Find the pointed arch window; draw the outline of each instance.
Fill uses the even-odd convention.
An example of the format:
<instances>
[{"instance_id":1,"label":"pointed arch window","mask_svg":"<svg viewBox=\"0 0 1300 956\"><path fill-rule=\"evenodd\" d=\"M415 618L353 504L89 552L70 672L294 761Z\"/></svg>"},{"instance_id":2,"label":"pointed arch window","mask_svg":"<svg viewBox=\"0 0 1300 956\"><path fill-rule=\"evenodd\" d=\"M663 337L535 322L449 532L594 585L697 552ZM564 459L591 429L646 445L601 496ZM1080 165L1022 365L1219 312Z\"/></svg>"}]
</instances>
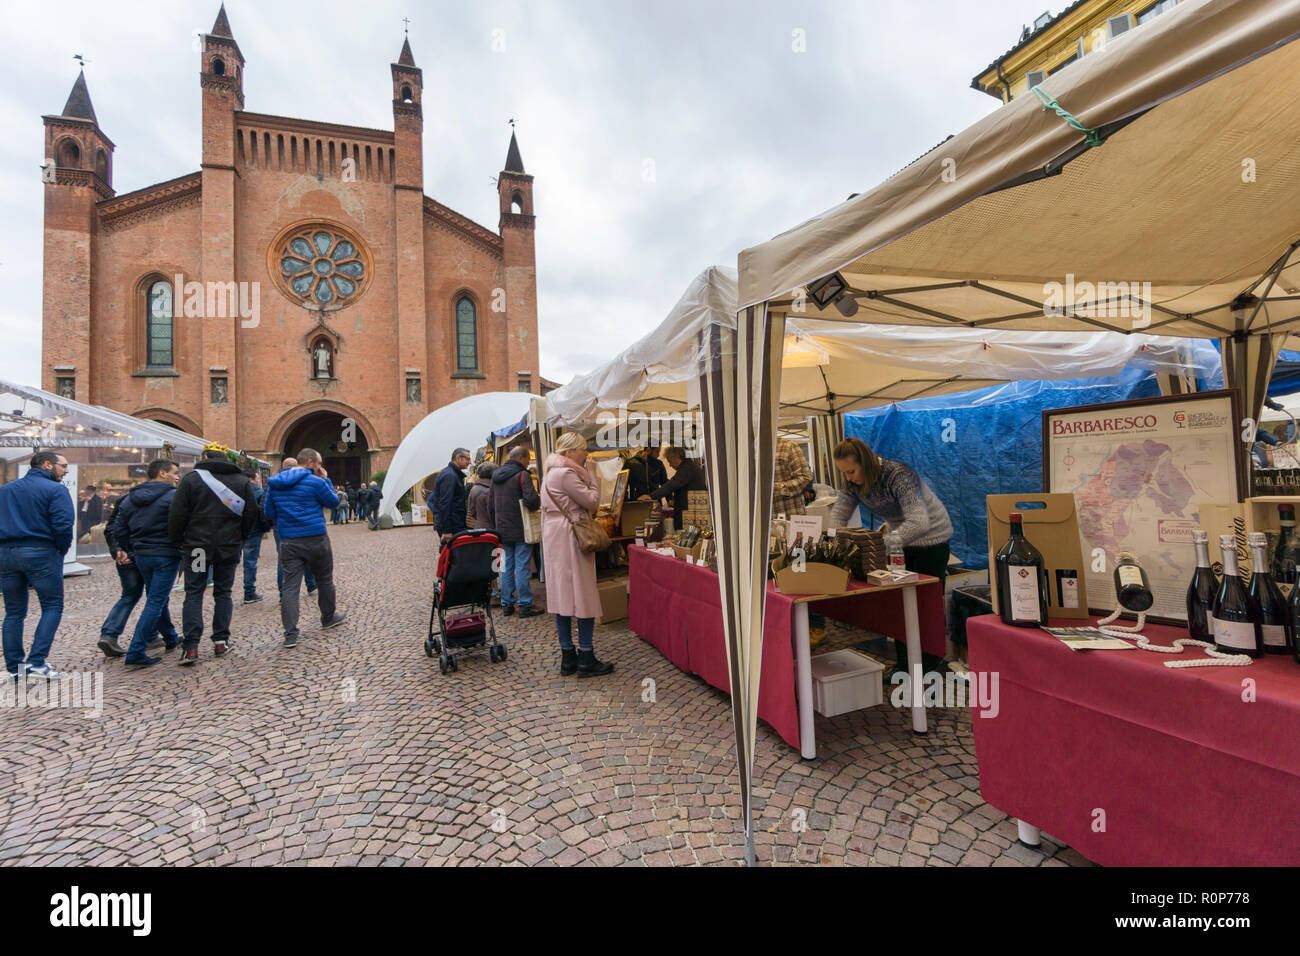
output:
<instances>
[{"instance_id":1,"label":"pointed arch window","mask_svg":"<svg viewBox=\"0 0 1300 956\"><path fill-rule=\"evenodd\" d=\"M474 372L478 371L477 354L476 312L474 303L467 295L457 301L456 314L457 372Z\"/></svg>"},{"instance_id":2,"label":"pointed arch window","mask_svg":"<svg viewBox=\"0 0 1300 956\"><path fill-rule=\"evenodd\" d=\"M174 361L173 332L173 291L170 283L159 280L148 285L146 303L146 359L148 367L163 368L172 368Z\"/></svg>"}]
</instances>

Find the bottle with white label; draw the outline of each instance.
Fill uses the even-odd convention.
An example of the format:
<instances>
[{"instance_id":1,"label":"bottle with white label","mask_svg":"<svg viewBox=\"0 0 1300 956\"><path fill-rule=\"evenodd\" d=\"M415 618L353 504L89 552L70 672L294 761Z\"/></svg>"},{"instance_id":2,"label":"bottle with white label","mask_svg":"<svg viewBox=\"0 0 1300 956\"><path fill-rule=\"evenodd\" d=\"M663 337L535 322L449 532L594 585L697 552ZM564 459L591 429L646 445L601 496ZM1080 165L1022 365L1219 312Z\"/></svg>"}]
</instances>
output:
<instances>
[{"instance_id":1,"label":"bottle with white label","mask_svg":"<svg viewBox=\"0 0 1300 956\"><path fill-rule=\"evenodd\" d=\"M1252 618L1249 599L1239 577L1235 535L1225 534L1219 537L1224 572L1212 609L1213 633L1216 651L1233 654L1246 654L1252 657L1262 656L1262 643L1256 620Z\"/></svg>"},{"instance_id":2,"label":"bottle with white label","mask_svg":"<svg viewBox=\"0 0 1300 956\"><path fill-rule=\"evenodd\" d=\"M1049 594L1045 564L1041 554L1024 536L1022 514L1010 513L1011 536L994 558L999 613L1004 623L1026 627L1037 627L1048 623Z\"/></svg>"},{"instance_id":3,"label":"bottle with white label","mask_svg":"<svg viewBox=\"0 0 1300 956\"><path fill-rule=\"evenodd\" d=\"M1286 601L1272 576L1268 559L1268 542L1265 534L1256 532L1248 536L1254 567L1247 597L1251 612L1257 621L1260 634L1260 641L1265 654L1291 654L1294 644L1290 616Z\"/></svg>"},{"instance_id":4,"label":"bottle with white label","mask_svg":"<svg viewBox=\"0 0 1300 956\"><path fill-rule=\"evenodd\" d=\"M1126 610L1134 612L1143 612L1149 610L1155 601L1145 572L1140 566L1131 552L1123 551L1118 554L1117 563L1113 573L1114 584L1120 605Z\"/></svg>"}]
</instances>

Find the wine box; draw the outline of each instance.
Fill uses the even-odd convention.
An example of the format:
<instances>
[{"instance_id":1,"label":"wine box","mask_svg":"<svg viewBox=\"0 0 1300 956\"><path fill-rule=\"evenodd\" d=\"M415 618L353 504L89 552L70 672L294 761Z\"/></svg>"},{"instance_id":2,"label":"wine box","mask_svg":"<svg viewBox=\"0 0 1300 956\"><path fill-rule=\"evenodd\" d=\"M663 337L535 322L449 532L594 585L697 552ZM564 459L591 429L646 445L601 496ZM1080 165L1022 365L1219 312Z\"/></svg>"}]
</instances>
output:
<instances>
[{"instance_id":1,"label":"wine box","mask_svg":"<svg viewBox=\"0 0 1300 956\"><path fill-rule=\"evenodd\" d=\"M777 589L781 594L806 595L839 594L848 591L849 571L834 565L818 562L807 562L801 571L797 571L792 565L775 572L775 581Z\"/></svg>"},{"instance_id":2,"label":"wine box","mask_svg":"<svg viewBox=\"0 0 1300 956\"><path fill-rule=\"evenodd\" d=\"M996 576L996 555L1011 536L1009 516L1012 512L1020 513L1025 537L1043 556L1050 594L1048 614L1051 618L1086 619L1090 616L1085 576L1087 565L1084 561L1075 498L1067 493L989 494L986 498L988 538L988 564L991 582ZM1057 571L1076 571L1078 598L1076 607L1062 607ZM997 591L997 586L991 588L994 613L999 613ZM1110 596L1102 595L1103 602Z\"/></svg>"},{"instance_id":3,"label":"wine box","mask_svg":"<svg viewBox=\"0 0 1300 956\"><path fill-rule=\"evenodd\" d=\"M673 544L671 546L676 557L683 560L687 558L698 558L700 551L700 545L698 541L697 544L688 548Z\"/></svg>"},{"instance_id":4,"label":"wine box","mask_svg":"<svg viewBox=\"0 0 1300 956\"><path fill-rule=\"evenodd\" d=\"M623 504L617 527L615 536L632 537L635 533L637 526L645 525L650 518L654 502L627 501Z\"/></svg>"},{"instance_id":5,"label":"wine box","mask_svg":"<svg viewBox=\"0 0 1300 956\"><path fill-rule=\"evenodd\" d=\"M1260 496L1246 499L1244 503L1199 502L1194 504L1200 529L1206 531L1209 537L1211 563L1217 573L1222 573L1222 561L1218 538L1223 534L1231 534L1235 537L1240 579L1247 585L1254 570L1247 536L1254 532L1279 532L1281 527L1278 510L1278 504L1293 504L1300 513L1300 496Z\"/></svg>"}]
</instances>

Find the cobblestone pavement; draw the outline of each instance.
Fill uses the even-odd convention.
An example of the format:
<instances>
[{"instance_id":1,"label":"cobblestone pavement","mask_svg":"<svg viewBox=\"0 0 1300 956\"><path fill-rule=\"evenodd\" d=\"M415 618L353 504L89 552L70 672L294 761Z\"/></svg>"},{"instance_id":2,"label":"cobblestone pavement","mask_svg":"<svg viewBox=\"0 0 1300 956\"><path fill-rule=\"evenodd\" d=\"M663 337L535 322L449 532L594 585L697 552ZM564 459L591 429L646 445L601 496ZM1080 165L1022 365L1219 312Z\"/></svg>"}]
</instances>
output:
<instances>
[{"instance_id":1,"label":"cobblestone pavement","mask_svg":"<svg viewBox=\"0 0 1300 956\"><path fill-rule=\"evenodd\" d=\"M237 582L231 654L215 661L206 636L196 668L177 668L175 651L147 672L125 671L94 648L100 623L117 594L117 578L107 560L94 561L94 574L67 581L65 618L50 659L61 671L103 671L103 716L60 708L7 710L0 745L0 861L9 864L179 864L436 865L478 863L653 865L735 862L744 856L727 697L679 671L621 624L597 627L596 652L618 664L615 674L599 679L560 678L552 618L496 618L510 658L494 665L482 653L462 660L459 672L443 676L421 649L428 621L434 549L431 529L372 533L355 523L331 529L345 625L322 633L306 599L299 647L283 650L275 592L273 544L266 539L259 579L266 601L243 607ZM1078 853L1046 838L1040 853L1018 844L1014 822L981 801L968 711L932 710L929 737L912 737L906 712L885 705L831 720L817 717L819 759L807 763L760 722L755 769L756 842L759 861L831 865L1089 866ZM834 630L823 650L861 637ZM655 702L642 701L645 678L655 681ZM179 623L180 592L170 602Z\"/></svg>"}]
</instances>

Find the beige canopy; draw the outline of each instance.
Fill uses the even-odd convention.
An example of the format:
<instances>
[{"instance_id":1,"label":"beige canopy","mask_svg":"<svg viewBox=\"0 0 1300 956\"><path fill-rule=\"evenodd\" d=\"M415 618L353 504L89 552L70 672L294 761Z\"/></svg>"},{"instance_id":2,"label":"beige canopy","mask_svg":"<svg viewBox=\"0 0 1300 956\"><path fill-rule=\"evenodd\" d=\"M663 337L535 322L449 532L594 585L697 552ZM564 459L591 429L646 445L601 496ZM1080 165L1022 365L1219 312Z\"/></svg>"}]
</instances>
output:
<instances>
[{"instance_id":1,"label":"beige canopy","mask_svg":"<svg viewBox=\"0 0 1300 956\"><path fill-rule=\"evenodd\" d=\"M1064 331L1095 329L1220 338L1227 381L1243 389L1246 408L1257 410L1276 354L1289 330L1300 327L1300 267L1291 261L1300 239L1300 43L1300 0L1187 0L1172 11L1130 30L938 147L877 188L739 255L740 311L733 327L714 326L700 338L710 359L702 379L706 446L723 450L708 461L749 861L754 861L750 791L764 616L765 566L786 317L844 319L840 307L818 308L811 295L821 280L839 274L847 288L839 306L857 322L993 329Z\"/></svg>"}]
</instances>

